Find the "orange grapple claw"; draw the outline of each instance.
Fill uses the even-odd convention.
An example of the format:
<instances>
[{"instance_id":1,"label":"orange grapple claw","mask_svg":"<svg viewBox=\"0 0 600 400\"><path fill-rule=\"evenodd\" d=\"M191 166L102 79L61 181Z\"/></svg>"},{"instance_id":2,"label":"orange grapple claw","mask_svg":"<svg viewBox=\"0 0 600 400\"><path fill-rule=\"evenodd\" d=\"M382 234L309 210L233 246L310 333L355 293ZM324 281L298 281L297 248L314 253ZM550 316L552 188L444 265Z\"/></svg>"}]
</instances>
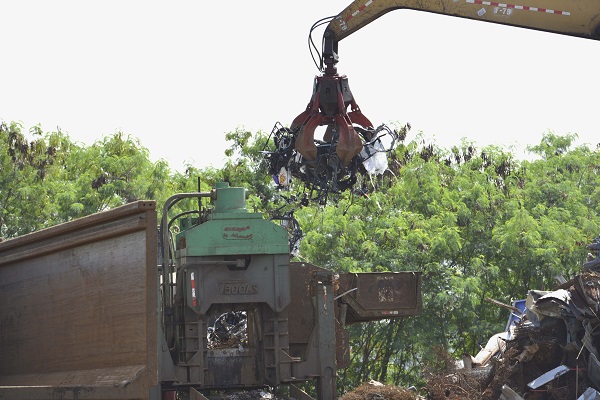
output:
<instances>
[{"instance_id":1,"label":"orange grapple claw","mask_svg":"<svg viewBox=\"0 0 600 400\"><path fill-rule=\"evenodd\" d=\"M326 142L334 141L333 129L337 128L338 134L336 146L336 154L344 165L348 165L355 156L359 154L363 146L361 139L354 128L353 123L366 128L372 128L372 124L368 118L362 114L352 95L348 85L348 80L346 76L340 76L336 73L326 73L315 78L315 82L312 97L306 109L294 119L291 128L293 130L299 128L299 132L296 138L296 150L306 159L313 162L317 157L317 147L314 141L315 129L319 126L328 125L324 138ZM347 113L347 106L351 104L351 111Z\"/></svg>"}]
</instances>

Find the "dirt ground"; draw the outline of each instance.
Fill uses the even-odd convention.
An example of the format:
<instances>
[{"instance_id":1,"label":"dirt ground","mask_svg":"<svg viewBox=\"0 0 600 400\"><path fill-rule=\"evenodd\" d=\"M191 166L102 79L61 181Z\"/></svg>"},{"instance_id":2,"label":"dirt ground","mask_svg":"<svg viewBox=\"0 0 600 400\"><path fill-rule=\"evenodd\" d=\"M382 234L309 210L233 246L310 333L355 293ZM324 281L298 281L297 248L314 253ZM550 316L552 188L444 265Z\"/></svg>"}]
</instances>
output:
<instances>
[{"instance_id":1,"label":"dirt ground","mask_svg":"<svg viewBox=\"0 0 600 400\"><path fill-rule=\"evenodd\" d=\"M378 383L365 383L350 392L343 395L340 400L415 400L419 398L416 393L410 390L393 386L385 385Z\"/></svg>"}]
</instances>

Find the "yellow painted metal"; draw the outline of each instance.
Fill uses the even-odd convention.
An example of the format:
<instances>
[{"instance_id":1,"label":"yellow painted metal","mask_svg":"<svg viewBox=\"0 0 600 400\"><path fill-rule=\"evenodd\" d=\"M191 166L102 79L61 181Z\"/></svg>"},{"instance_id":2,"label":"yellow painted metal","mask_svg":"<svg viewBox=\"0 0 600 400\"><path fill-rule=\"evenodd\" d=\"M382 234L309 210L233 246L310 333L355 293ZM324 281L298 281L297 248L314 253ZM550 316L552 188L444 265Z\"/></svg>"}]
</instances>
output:
<instances>
[{"instance_id":1,"label":"yellow painted metal","mask_svg":"<svg viewBox=\"0 0 600 400\"><path fill-rule=\"evenodd\" d=\"M507 2L499 2L483 0L355 0L345 9L332 20L327 29L331 31L338 42L388 12L397 9L409 9L465 18L469 19L520 27L598 40L600 36L598 31L600 23L600 1L594 0L502 0Z\"/></svg>"}]
</instances>

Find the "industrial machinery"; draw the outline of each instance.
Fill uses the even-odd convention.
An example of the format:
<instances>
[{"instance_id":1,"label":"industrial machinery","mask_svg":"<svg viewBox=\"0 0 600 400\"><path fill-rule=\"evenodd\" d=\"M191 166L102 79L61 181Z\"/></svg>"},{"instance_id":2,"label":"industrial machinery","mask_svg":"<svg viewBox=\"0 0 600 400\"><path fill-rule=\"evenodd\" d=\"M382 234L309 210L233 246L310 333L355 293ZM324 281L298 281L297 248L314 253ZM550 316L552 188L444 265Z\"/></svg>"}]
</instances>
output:
<instances>
[{"instance_id":1,"label":"industrial machinery","mask_svg":"<svg viewBox=\"0 0 600 400\"><path fill-rule=\"evenodd\" d=\"M344 326L354 323L415 315L421 311L420 274L411 272L395 273L339 274L306 263L290 263L287 231L245 208L245 190L221 184L209 192L176 195L166 202L159 231L155 201L140 201L0 243L0 400L88 399L93 400L175 399L177 390L189 390L191 399L201 399L215 389L287 385L295 399L308 396L294 385L298 382L314 382L319 399L334 400L336 370L348 364L348 346ZM522 0L512 4L481 0L358 0L327 22L319 68L323 74L315 79L313 95L306 110L295 119L290 129L279 136L276 151L269 156L278 163L274 173L287 169L308 179L325 176L351 187L354 162L368 143L375 148L379 133L359 109L344 76L337 75L338 42L390 10L407 8L594 39L599 39L600 3L592 0ZM213 206L168 218L172 205L185 197L211 201ZM322 141L314 139L314 129L321 124L328 127ZM179 233L171 234L179 220Z\"/></svg>"},{"instance_id":2,"label":"industrial machinery","mask_svg":"<svg viewBox=\"0 0 600 400\"><path fill-rule=\"evenodd\" d=\"M312 381L319 399L336 399L336 370L349 364L346 324L416 315L421 311L420 274L412 272L390 273L338 274L307 263L291 263L287 229L246 209L246 190L219 183L212 191L174 195L165 203L159 230L154 201L141 201L0 243L0 400L17 399L175 399L176 391L189 391L191 399L202 399L214 390L288 386L294 398L310 398L294 384ZM197 209L169 217L169 210L181 200L189 198L210 203Z\"/></svg>"},{"instance_id":3,"label":"industrial machinery","mask_svg":"<svg viewBox=\"0 0 600 400\"><path fill-rule=\"evenodd\" d=\"M279 176L284 176L286 184L293 176L305 183L311 192L317 191L318 197L352 188L358 175L372 173L373 169L368 166L370 160L379 153L388 151L392 148L387 144L403 138L396 132L382 125L376 128L360 109L349 85L348 77L337 72L339 42L390 11L398 9L410 9L573 36L596 40L600 39L600 3L593 0L517 0L506 3L482 0L356 0L336 16L319 20L312 26L309 36L309 46L320 73L314 80L312 95L306 109L297 116L287 129L276 123L272 133L275 150L268 154L269 165L276 182L280 183ZM320 51L312 39L313 29L326 24ZM327 127L322 138L315 138L315 129L320 126ZM390 43L387 39L382 39L383 43ZM381 53L386 50L382 44Z\"/></svg>"}]
</instances>

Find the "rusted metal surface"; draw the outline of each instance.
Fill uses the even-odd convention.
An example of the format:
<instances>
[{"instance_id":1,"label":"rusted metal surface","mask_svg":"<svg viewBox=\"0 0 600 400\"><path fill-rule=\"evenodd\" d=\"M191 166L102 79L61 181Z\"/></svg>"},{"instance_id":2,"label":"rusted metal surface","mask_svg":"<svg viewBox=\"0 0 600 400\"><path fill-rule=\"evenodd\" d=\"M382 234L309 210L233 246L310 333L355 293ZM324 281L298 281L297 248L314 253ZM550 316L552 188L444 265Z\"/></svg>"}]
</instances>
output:
<instances>
[{"instance_id":1,"label":"rusted metal surface","mask_svg":"<svg viewBox=\"0 0 600 400\"><path fill-rule=\"evenodd\" d=\"M53 227L0 244L0 399L146 399L156 397L158 384L157 345L158 316L157 279L157 238L155 202L139 201L116 209Z\"/></svg>"},{"instance_id":2,"label":"rusted metal surface","mask_svg":"<svg viewBox=\"0 0 600 400\"><path fill-rule=\"evenodd\" d=\"M293 317L290 321L290 351L292 356L301 357L305 357L306 346L309 342L310 336L315 324L314 309L312 301L311 284L313 272L319 268L311 264L292 262L290 265L290 280L295 283L290 286L291 294L291 301L289 307L289 312Z\"/></svg>"},{"instance_id":3,"label":"rusted metal surface","mask_svg":"<svg viewBox=\"0 0 600 400\"><path fill-rule=\"evenodd\" d=\"M390 272L384 273L339 274L339 282L338 295L343 302L348 304L348 310L346 323L350 324L384 319L419 315L422 311L421 276L419 272Z\"/></svg>"},{"instance_id":4,"label":"rusted metal surface","mask_svg":"<svg viewBox=\"0 0 600 400\"><path fill-rule=\"evenodd\" d=\"M422 311L421 274L416 272L388 272L386 273L349 273L335 274L332 283L335 301L334 309L335 319L335 347L337 368L346 368L350 362L348 331L344 329L347 324L419 315ZM316 294L314 282L319 280L317 275L328 271L312 264L292 262L290 266L291 290L290 317L290 354L294 357L307 358L310 352L309 344L316 326L314 299Z\"/></svg>"}]
</instances>

